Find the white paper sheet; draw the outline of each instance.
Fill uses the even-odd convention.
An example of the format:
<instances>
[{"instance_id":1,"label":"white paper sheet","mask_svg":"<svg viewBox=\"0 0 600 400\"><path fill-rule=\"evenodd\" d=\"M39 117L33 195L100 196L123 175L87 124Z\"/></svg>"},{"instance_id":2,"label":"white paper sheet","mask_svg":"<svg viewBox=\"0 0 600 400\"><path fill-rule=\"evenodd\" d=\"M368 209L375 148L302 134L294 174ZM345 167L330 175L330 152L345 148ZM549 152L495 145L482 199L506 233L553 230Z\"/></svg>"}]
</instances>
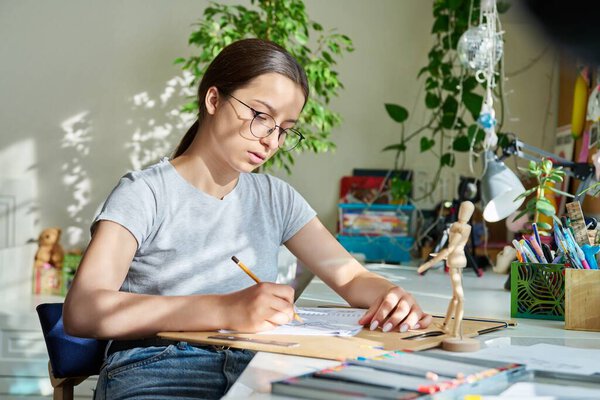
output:
<instances>
[{"instance_id":1,"label":"white paper sheet","mask_svg":"<svg viewBox=\"0 0 600 400\"><path fill-rule=\"evenodd\" d=\"M362 328L358 323L359 319L365 314L366 310L362 309L346 308L320 308L298 308L297 313L304 322L293 321L286 325L280 326L273 330L261 332L263 334L300 335L315 335L338 336L354 336L359 333Z\"/></svg>"},{"instance_id":2,"label":"white paper sheet","mask_svg":"<svg viewBox=\"0 0 600 400\"><path fill-rule=\"evenodd\" d=\"M596 389L580 387L575 383L571 386L560 385L529 382L520 382L513 385L502 393L498 398L521 399L534 399L538 400L547 399L596 399L600 398L600 389Z\"/></svg>"},{"instance_id":3,"label":"white paper sheet","mask_svg":"<svg viewBox=\"0 0 600 400\"><path fill-rule=\"evenodd\" d=\"M591 375L595 373L600 373L600 364L596 361L600 359L600 350L596 349L586 349L554 345L542 343L530 346L521 346L511 345L507 346L486 348L473 353L461 353L460 357L470 357L480 359L486 359L507 362L525 364L529 370L535 370L557 372L561 372L584 375Z\"/></svg>"},{"instance_id":4,"label":"white paper sheet","mask_svg":"<svg viewBox=\"0 0 600 400\"><path fill-rule=\"evenodd\" d=\"M362 309L348 308L330 308L306 307L304 308L298 308L297 313L304 322L293 321L288 324L280 326L272 330L259 332L260 334L279 335L299 335L346 336L354 336L359 333L362 328L358 323L359 319L365 314L366 310ZM231 331L220 331L226 333L235 333Z\"/></svg>"}]
</instances>

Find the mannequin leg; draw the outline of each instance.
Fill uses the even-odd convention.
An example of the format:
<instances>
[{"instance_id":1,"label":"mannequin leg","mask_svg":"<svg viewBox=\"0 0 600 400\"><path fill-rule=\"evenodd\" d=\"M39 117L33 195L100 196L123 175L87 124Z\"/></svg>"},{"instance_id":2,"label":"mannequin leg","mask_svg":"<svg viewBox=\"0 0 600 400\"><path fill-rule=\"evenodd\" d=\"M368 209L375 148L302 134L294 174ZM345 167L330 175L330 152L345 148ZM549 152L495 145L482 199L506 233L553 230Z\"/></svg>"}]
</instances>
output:
<instances>
[{"instance_id":1,"label":"mannequin leg","mask_svg":"<svg viewBox=\"0 0 600 400\"><path fill-rule=\"evenodd\" d=\"M448 333L454 330L450 326L452 319L455 315L458 303L458 299L456 295L455 280L453 276L456 272L456 268L450 268L449 271L453 294L452 292L452 297L449 303L445 319L443 325L444 330Z\"/></svg>"},{"instance_id":2,"label":"mannequin leg","mask_svg":"<svg viewBox=\"0 0 600 400\"><path fill-rule=\"evenodd\" d=\"M461 327L463 317L464 313L464 292L462 284L462 269L456 269L456 273L452 277L453 284L457 305L455 310L453 331L452 336L454 337L458 337L462 336Z\"/></svg>"},{"instance_id":3,"label":"mannequin leg","mask_svg":"<svg viewBox=\"0 0 600 400\"><path fill-rule=\"evenodd\" d=\"M445 319L442 326L443 330L448 333L452 331L452 329L450 328L457 304L457 300L453 295L449 303Z\"/></svg>"}]
</instances>

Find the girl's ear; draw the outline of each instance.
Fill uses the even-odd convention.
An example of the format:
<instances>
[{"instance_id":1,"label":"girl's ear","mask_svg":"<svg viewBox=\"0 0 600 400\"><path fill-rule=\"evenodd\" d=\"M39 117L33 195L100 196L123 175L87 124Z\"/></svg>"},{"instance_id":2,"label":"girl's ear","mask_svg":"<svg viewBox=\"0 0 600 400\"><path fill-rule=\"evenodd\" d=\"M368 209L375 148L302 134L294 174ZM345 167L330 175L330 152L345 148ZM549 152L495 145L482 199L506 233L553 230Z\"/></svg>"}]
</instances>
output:
<instances>
[{"instance_id":1,"label":"girl's ear","mask_svg":"<svg viewBox=\"0 0 600 400\"><path fill-rule=\"evenodd\" d=\"M207 90L204 101L205 101L205 107L208 114L214 115L218 106L220 97L220 93L216 87L212 86Z\"/></svg>"}]
</instances>

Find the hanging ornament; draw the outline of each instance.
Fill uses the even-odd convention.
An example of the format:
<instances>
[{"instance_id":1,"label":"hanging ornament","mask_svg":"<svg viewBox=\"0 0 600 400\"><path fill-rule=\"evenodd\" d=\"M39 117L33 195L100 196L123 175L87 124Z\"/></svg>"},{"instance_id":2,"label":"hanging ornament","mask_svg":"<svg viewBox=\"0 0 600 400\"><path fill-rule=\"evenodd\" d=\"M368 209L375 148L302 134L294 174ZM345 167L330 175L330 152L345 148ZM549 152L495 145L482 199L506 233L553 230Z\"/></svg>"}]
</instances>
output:
<instances>
[{"instance_id":1,"label":"hanging ornament","mask_svg":"<svg viewBox=\"0 0 600 400\"><path fill-rule=\"evenodd\" d=\"M496 132L496 127L497 121L495 117L495 111L493 107L493 101L491 91L488 87L486 98L482 105L481 111L477 121L480 127L484 130L485 134L483 145L484 149L495 149L497 145L498 139Z\"/></svg>"},{"instance_id":2,"label":"hanging ornament","mask_svg":"<svg viewBox=\"0 0 600 400\"><path fill-rule=\"evenodd\" d=\"M493 103L493 90L495 84L496 67L503 54L503 47L502 32L497 30L498 15L495 0L482 0L480 8L481 12L478 26L473 27L464 32L457 44L457 50L459 59L463 66L474 72L478 82L485 84L486 94L477 122L484 131L485 135L483 146L485 150L496 148L498 141L496 130L497 123Z\"/></svg>"},{"instance_id":3,"label":"hanging ornament","mask_svg":"<svg viewBox=\"0 0 600 400\"><path fill-rule=\"evenodd\" d=\"M469 29L463 33L459 40L457 47L458 56L460 61L463 66L475 72L485 71L491 66L495 66L503 55L503 41L500 33L492 32L487 25L480 25Z\"/></svg>"}]
</instances>

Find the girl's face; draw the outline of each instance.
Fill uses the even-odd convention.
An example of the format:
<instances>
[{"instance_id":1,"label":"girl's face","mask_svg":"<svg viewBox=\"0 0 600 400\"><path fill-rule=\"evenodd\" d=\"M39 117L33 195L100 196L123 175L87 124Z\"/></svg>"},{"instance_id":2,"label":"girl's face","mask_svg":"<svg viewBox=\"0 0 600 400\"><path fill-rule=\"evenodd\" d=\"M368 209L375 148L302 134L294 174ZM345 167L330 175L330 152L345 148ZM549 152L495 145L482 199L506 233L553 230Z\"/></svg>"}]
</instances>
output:
<instances>
[{"instance_id":1,"label":"girl's face","mask_svg":"<svg viewBox=\"0 0 600 400\"><path fill-rule=\"evenodd\" d=\"M305 101L304 95L300 86L288 78L278 73L269 73L258 76L247 85L229 94L220 93L216 88L209 89L206 98L207 112L212 115L211 132L212 152L237 172L250 172L263 164L278 151L280 129L276 128L266 137L256 137L252 132L258 134L262 124L262 132L268 132L264 128L265 121L274 122L267 116L260 115L253 124L252 121L257 113L265 113L272 117L275 123L283 129L294 127ZM251 123L253 128L251 132Z\"/></svg>"}]
</instances>

